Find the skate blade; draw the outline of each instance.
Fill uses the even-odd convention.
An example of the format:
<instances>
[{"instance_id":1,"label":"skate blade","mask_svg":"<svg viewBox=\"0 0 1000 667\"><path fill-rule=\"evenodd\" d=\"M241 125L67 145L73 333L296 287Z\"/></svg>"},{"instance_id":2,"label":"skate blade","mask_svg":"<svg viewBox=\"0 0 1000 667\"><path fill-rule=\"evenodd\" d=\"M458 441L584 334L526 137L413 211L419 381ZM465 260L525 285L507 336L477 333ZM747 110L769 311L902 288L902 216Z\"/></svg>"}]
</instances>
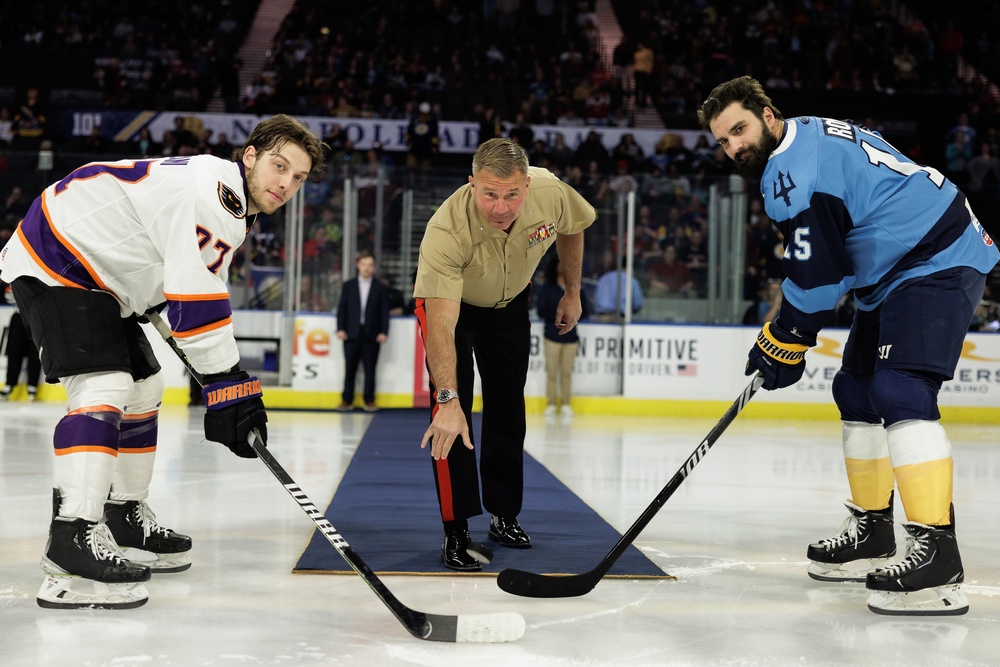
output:
<instances>
[{"instance_id":1,"label":"skate blade","mask_svg":"<svg viewBox=\"0 0 1000 667\"><path fill-rule=\"evenodd\" d=\"M895 558L862 559L840 564L811 561L806 573L813 579L826 582L865 582L868 573L891 564Z\"/></svg>"},{"instance_id":2,"label":"skate blade","mask_svg":"<svg viewBox=\"0 0 1000 667\"><path fill-rule=\"evenodd\" d=\"M123 547L123 557L127 560L148 567L152 573L174 573L184 571L191 567L191 551L163 554L157 554L153 552L133 547Z\"/></svg>"},{"instance_id":3,"label":"skate blade","mask_svg":"<svg viewBox=\"0 0 1000 667\"><path fill-rule=\"evenodd\" d=\"M52 575L47 575L44 580L36 598L38 606L51 609L129 609L143 606L148 600L148 592L143 582L129 583L109 584L79 577Z\"/></svg>"},{"instance_id":4,"label":"skate blade","mask_svg":"<svg viewBox=\"0 0 1000 667\"><path fill-rule=\"evenodd\" d=\"M896 592L870 591L867 606L875 614L890 615L928 616L947 615L962 615L969 611L969 603L959 584L948 585L911 592Z\"/></svg>"}]
</instances>

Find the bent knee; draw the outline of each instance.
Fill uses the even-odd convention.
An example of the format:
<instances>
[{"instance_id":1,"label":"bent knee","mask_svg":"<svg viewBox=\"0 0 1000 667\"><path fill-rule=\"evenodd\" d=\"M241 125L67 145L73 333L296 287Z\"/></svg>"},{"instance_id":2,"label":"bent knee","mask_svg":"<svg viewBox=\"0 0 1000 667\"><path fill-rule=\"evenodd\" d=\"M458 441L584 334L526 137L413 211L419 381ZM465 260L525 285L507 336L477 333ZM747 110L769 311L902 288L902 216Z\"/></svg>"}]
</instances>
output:
<instances>
[{"instance_id":1,"label":"bent knee","mask_svg":"<svg viewBox=\"0 0 1000 667\"><path fill-rule=\"evenodd\" d=\"M941 379L915 371L890 369L876 370L871 380L869 391L871 403L883 421L886 428L902 421L911 420L936 421L940 419L937 399L941 384Z\"/></svg>"},{"instance_id":2,"label":"bent knee","mask_svg":"<svg viewBox=\"0 0 1000 667\"><path fill-rule=\"evenodd\" d=\"M880 423L880 418L872 404L869 394L870 383L873 376L864 376L851 373L841 369L835 374L832 386L832 392L834 400L840 412L842 421L875 424Z\"/></svg>"},{"instance_id":3,"label":"bent knee","mask_svg":"<svg viewBox=\"0 0 1000 667\"><path fill-rule=\"evenodd\" d=\"M127 411L132 414L146 413L158 410L160 406L165 386L162 372L158 372L142 380L134 382L127 407Z\"/></svg>"}]
</instances>

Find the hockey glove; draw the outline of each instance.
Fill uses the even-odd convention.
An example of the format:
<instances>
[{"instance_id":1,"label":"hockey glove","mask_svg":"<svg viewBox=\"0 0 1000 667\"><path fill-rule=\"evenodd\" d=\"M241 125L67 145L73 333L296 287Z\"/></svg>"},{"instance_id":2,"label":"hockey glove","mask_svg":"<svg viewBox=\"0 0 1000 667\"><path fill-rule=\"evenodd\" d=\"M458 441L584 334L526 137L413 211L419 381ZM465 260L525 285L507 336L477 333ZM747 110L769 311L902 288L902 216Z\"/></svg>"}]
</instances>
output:
<instances>
[{"instance_id":1,"label":"hockey glove","mask_svg":"<svg viewBox=\"0 0 1000 667\"><path fill-rule=\"evenodd\" d=\"M756 343L749 353L745 373L748 377L759 370L765 379L762 386L765 390L775 390L793 385L802 377L805 367L804 356L809 346L796 341L796 337L780 328L776 323L766 322L758 334Z\"/></svg>"},{"instance_id":2,"label":"hockey glove","mask_svg":"<svg viewBox=\"0 0 1000 667\"><path fill-rule=\"evenodd\" d=\"M249 433L257 427L265 445L267 440L266 422L267 418L262 398L260 383L256 377L251 377L244 371L205 375L203 394L206 411L204 421L205 439L224 444L237 456L245 458L256 458L256 454L248 443Z\"/></svg>"}]
</instances>

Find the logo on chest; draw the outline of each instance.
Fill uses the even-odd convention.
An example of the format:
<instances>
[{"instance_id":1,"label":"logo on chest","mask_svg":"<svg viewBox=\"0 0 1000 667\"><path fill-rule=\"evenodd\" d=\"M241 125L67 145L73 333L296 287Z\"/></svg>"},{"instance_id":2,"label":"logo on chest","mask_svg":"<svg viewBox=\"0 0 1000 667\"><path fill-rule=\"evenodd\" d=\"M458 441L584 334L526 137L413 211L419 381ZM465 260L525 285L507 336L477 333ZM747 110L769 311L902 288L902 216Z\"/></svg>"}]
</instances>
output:
<instances>
[{"instance_id":1,"label":"logo on chest","mask_svg":"<svg viewBox=\"0 0 1000 667\"><path fill-rule=\"evenodd\" d=\"M786 174L778 171L778 180L773 182L773 196L776 201L779 198L783 199L786 206L791 206L791 202L790 195L791 191L797 187L792 178L790 173Z\"/></svg>"},{"instance_id":2,"label":"logo on chest","mask_svg":"<svg viewBox=\"0 0 1000 667\"><path fill-rule=\"evenodd\" d=\"M556 229L554 223L549 223L540 226L528 236L528 247L530 248L540 244L551 237L556 236Z\"/></svg>"},{"instance_id":3,"label":"logo on chest","mask_svg":"<svg viewBox=\"0 0 1000 667\"><path fill-rule=\"evenodd\" d=\"M238 219L243 219L247 213L242 200L238 194L232 188L220 181L218 183L218 191L220 202L225 210Z\"/></svg>"}]
</instances>

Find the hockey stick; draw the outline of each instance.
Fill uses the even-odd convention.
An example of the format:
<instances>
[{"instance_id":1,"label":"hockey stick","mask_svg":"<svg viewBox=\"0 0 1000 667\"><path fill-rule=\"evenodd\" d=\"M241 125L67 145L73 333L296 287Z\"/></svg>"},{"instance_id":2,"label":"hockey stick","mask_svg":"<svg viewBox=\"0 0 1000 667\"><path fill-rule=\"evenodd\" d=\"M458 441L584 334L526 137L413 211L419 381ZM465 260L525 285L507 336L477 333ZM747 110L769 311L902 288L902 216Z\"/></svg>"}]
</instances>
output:
<instances>
[{"instance_id":1,"label":"hockey stick","mask_svg":"<svg viewBox=\"0 0 1000 667\"><path fill-rule=\"evenodd\" d=\"M525 633L525 621L519 613L509 612L455 616L425 613L413 610L398 600L317 508L279 463L261 439L255 428L248 438L248 443L260 459L354 571L361 577L411 634L420 639L445 642L470 642L489 643L515 641ZM155 311L145 315L201 385L204 379L193 367L174 339L168 326Z\"/></svg>"},{"instance_id":2,"label":"hockey stick","mask_svg":"<svg viewBox=\"0 0 1000 667\"><path fill-rule=\"evenodd\" d=\"M747 404L763 383L763 377L758 373L672 478L613 548L595 568L586 573L570 575L549 575L532 573L516 569L505 569L500 572L497 579L498 586L505 591L519 596L541 598L571 597L584 595L594 588L691 472L726 429Z\"/></svg>"}]
</instances>

